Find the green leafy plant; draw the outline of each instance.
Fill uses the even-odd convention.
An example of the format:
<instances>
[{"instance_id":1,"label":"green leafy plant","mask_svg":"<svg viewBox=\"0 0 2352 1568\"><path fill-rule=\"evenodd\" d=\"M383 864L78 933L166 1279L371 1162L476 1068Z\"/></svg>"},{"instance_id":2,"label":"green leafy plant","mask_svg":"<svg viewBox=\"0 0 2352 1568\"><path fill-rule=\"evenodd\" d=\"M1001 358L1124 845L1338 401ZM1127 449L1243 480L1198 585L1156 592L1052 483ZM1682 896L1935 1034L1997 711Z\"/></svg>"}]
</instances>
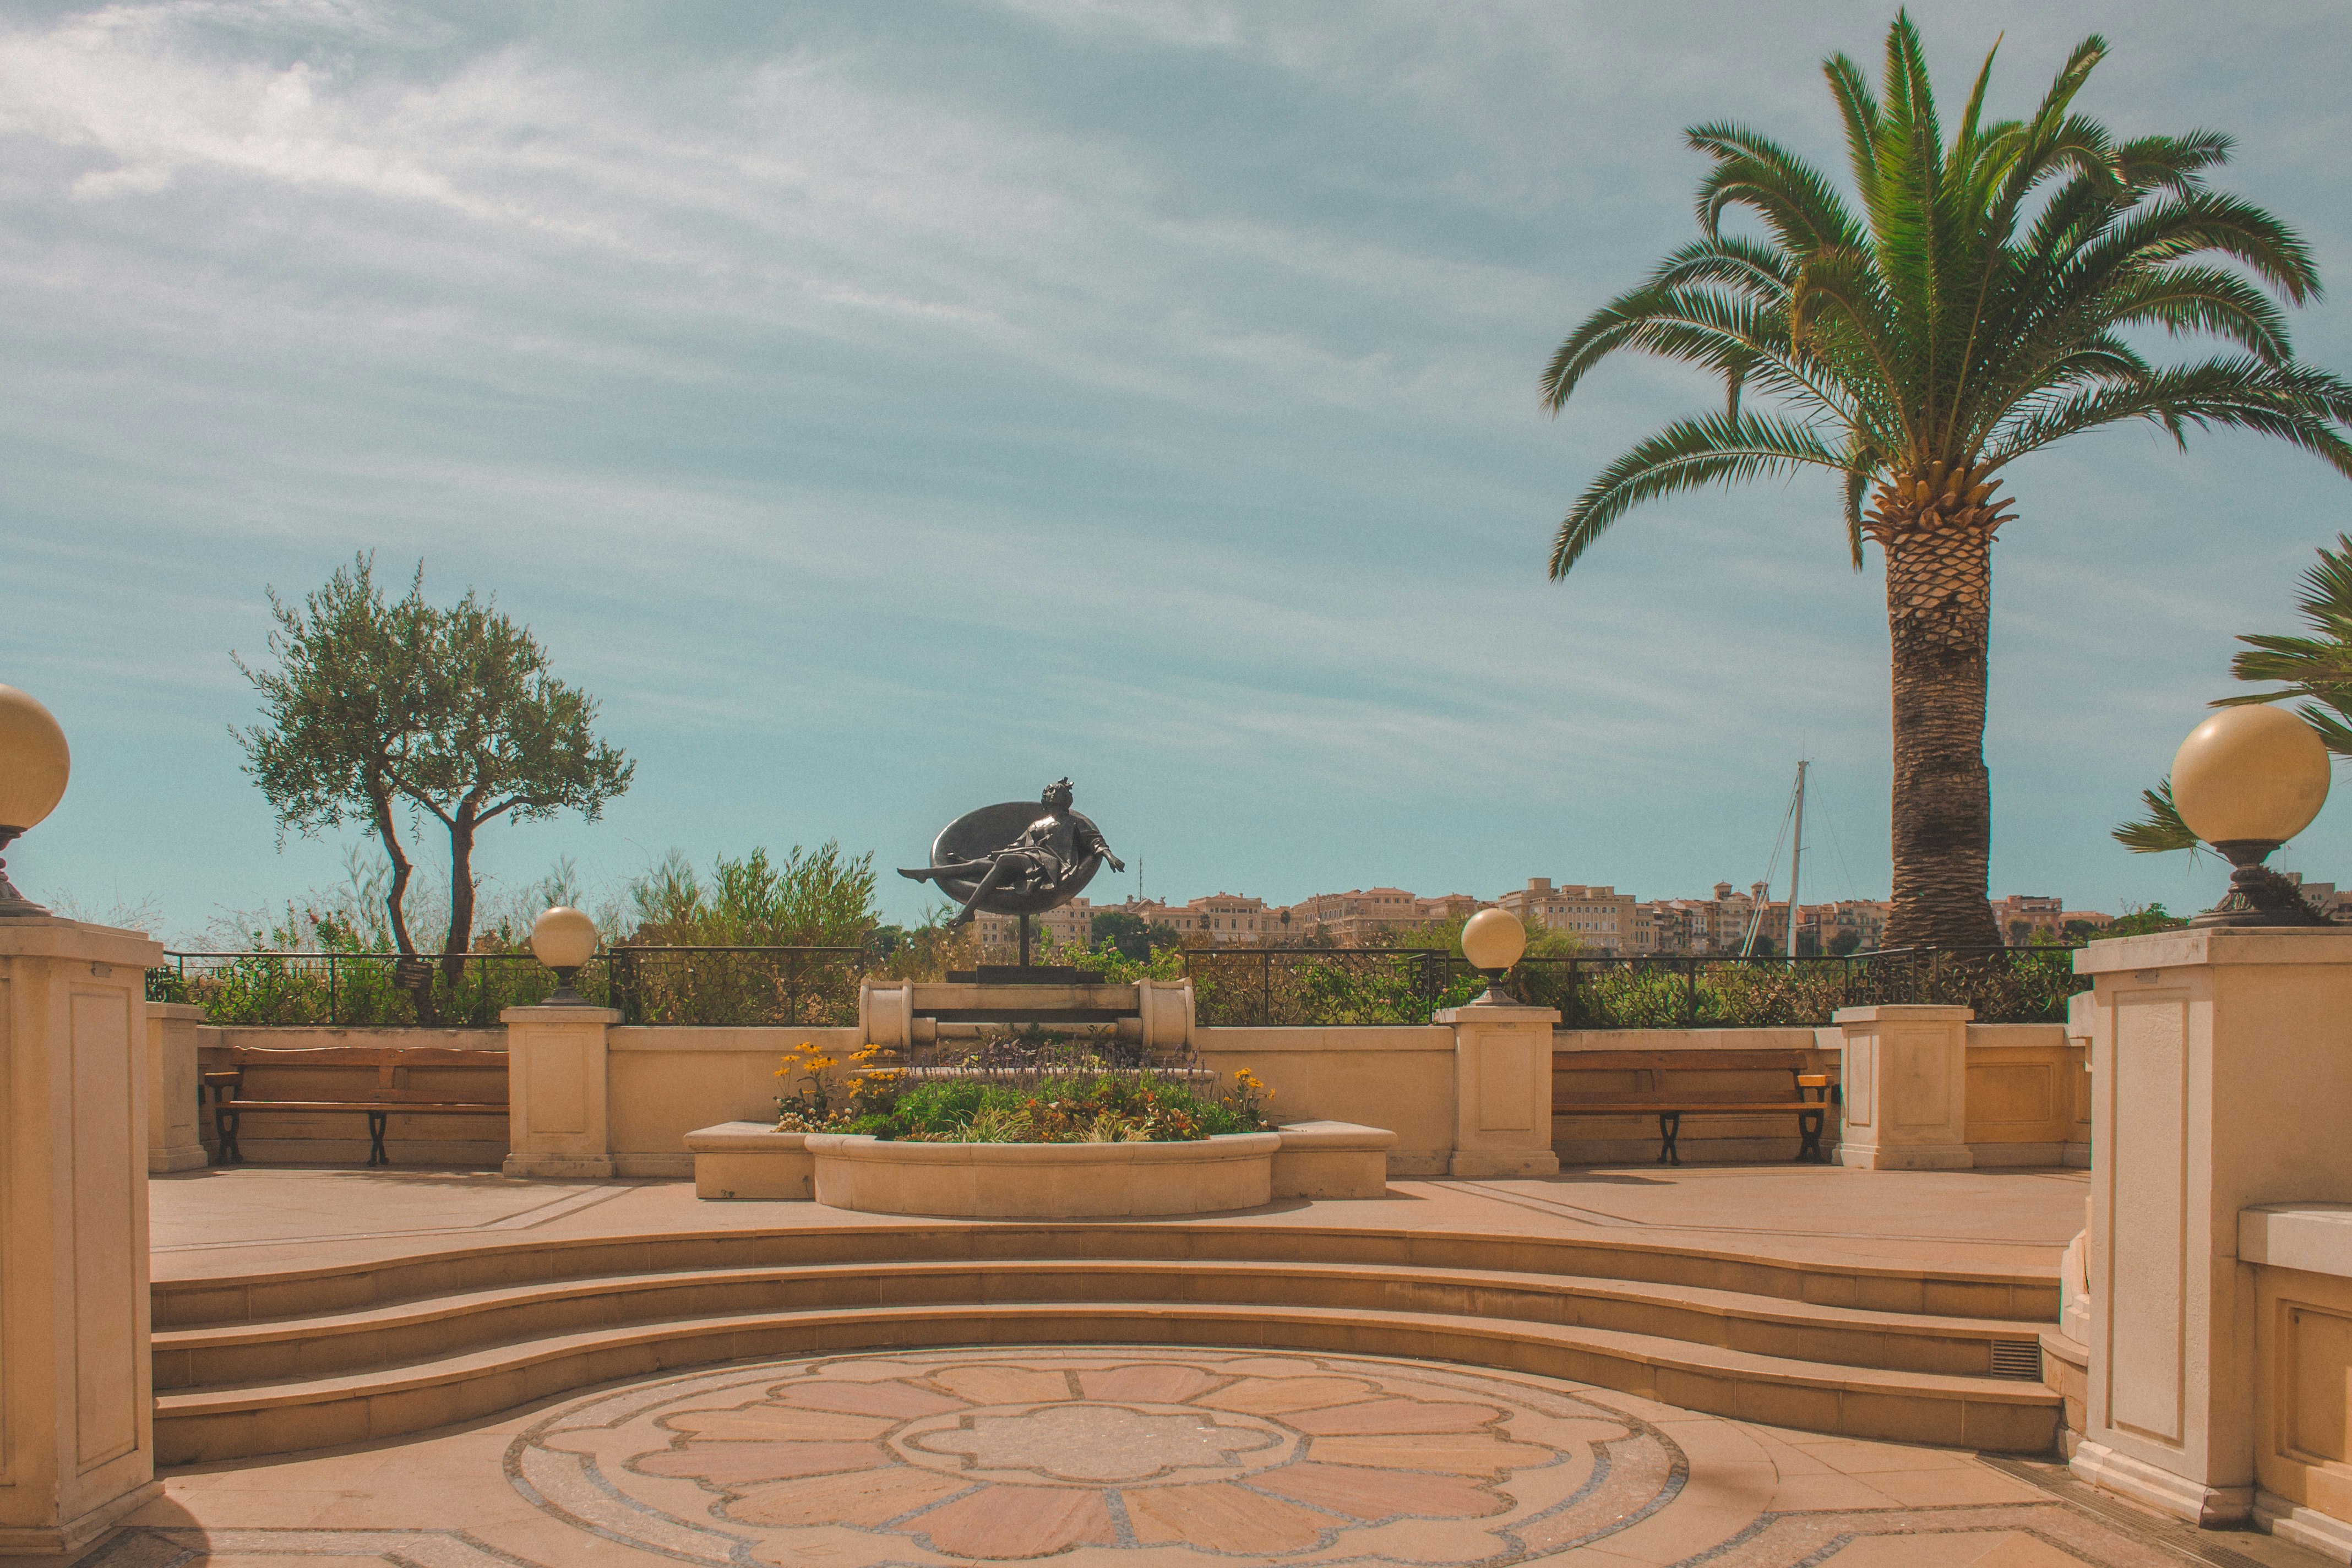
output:
<instances>
[{"instance_id":1,"label":"green leafy plant","mask_svg":"<svg viewBox=\"0 0 2352 1568\"><path fill-rule=\"evenodd\" d=\"M1807 161L1754 129L1721 121L1691 129L1689 145L1714 162L1696 193L1700 236L1580 324L1549 363L1542 395L1557 412L1603 359L1623 350L1695 366L1720 379L1724 402L1646 437L1602 468L1559 526L1549 564L1556 581L1630 508L1696 488L1820 470L1840 480L1848 551L1860 571L1867 539L1885 555L1893 716L1893 910L1885 940L1890 946L1991 947L2000 942L1987 897L1991 791L1983 758L1992 536L2013 515L2000 489L2009 464L2084 430L2144 420L2176 440L2214 426L2279 437L2352 477L2352 384L2293 358L2281 305L2315 299L2320 282L2307 245L2276 216L2205 184L2232 144L2213 131L2119 138L2073 106L2107 47L2096 36L2078 44L2027 119L1989 120L1990 54L1948 139L1938 118L1921 38L1906 14L1890 26L1879 83L1843 54L1823 67L1843 127L1853 199ZM2221 337L2235 352L2172 366L2150 363L2132 340L2145 329ZM1762 232L1733 233L1724 220L1743 211Z\"/></svg>"},{"instance_id":2,"label":"green leafy plant","mask_svg":"<svg viewBox=\"0 0 2352 1568\"><path fill-rule=\"evenodd\" d=\"M1191 1142L1219 1134L1265 1130L1264 1101L1271 1097L1251 1074L1237 1079L1234 1098L1207 1097L1190 1084L1150 1072L1083 1071L1047 1074L1024 1082L981 1076L916 1080L912 1075L890 1069L870 1069L851 1079L850 1102L844 1106L817 1089L779 1101L787 1129L855 1131L896 1141L1018 1142ZM787 1068L807 1079L810 1047L797 1059L787 1058Z\"/></svg>"},{"instance_id":3,"label":"green leafy plant","mask_svg":"<svg viewBox=\"0 0 2352 1568\"><path fill-rule=\"evenodd\" d=\"M405 596L390 602L373 576L373 557L362 552L297 606L268 594L276 626L268 641L276 668L258 670L230 656L264 700L263 721L234 732L281 826L310 834L357 818L375 832L391 867L383 899L392 944L402 955L417 952L405 902L414 870L398 819L437 821L447 837L448 916L440 949L443 982L455 988L472 942L477 885L472 861L478 833L499 819L523 823L575 809L591 822L628 786L635 764L593 733L594 700L551 676L548 656L530 633L471 590L446 609L425 602L421 563ZM420 1011L434 1007L430 983L412 981Z\"/></svg>"}]
</instances>

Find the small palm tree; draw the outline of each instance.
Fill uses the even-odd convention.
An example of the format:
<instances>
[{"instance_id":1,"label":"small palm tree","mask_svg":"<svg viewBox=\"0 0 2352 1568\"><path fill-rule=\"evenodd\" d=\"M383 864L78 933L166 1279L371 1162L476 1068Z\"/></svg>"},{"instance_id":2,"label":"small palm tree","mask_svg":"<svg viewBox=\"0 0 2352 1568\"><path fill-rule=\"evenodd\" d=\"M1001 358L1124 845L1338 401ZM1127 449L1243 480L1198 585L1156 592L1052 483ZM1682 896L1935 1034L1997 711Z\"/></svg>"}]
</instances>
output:
<instances>
[{"instance_id":1,"label":"small palm tree","mask_svg":"<svg viewBox=\"0 0 2352 1568\"><path fill-rule=\"evenodd\" d=\"M2216 699L2211 707L2251 705L2301 698L2300 716L2315 730L2332 756L2352 759L2352 535L2339 534L2336 549L2320 548L2317 563L2305 571L2297 607L2311 633L2307 636L2242 635L2238 640L2247 647L2232 659L2231 675L2243 682L2283 682L2279 689ZM2142 795L2147 816L2115 828L2112 837L2137 854L2197 848L2200 841L2179 814L2168 777Z\"/></svg>"},{"instance_id":2,"label":"small palm tree","mask_svg":"<svg viewBox=\"0 0 2352 1568\"><path fill-rule=\"evenodd\" d=\"M1580 496L1559 530L1549 563L1555 581L1630 507L1696 487L1820 468L1842 476L1848 547L1859 571L1866 537L1885 550L1891 641L1894 746L1892 944L1995 945L2001 940L1986 899L1991 801L1983 754L1991 540L2012 514L2000 473L2012 461L2081 430L2144 419L2182 440L2190 426L2247 428L2294 442L2352 478L2352 384L2293 359L2279 303L2315 300L2320 286L2306 247L2278 218L2203 184L2231 143L2210 131L2119 141L2070 106L2106 48L2096 36L2077 47L2029 120L1986 121L1990 54L1949 142L1939 127L1921 42L1906 15L1890 27L1881 87L1843 54L1823 67L1844 128L1857 208L1804 159L1751 130L1725 122L1694 128L1689 143L1715 162L1697 192L1700 238L1664 258L1646 282L1596 310L1559 349L1542 384L1555 413L1604 357L1624 349L1706 368L1725 382L1725 407L1671 424L1612 461ZM2136 327L2219 335L2237 352L2179 365L2152 365L2126 335ZM1761 236L1727 232L1723 219L1739 207L1759 221ZM1758 392L1775 405L1766 413L1744 405Z\"/></svg>"}]
</instances>

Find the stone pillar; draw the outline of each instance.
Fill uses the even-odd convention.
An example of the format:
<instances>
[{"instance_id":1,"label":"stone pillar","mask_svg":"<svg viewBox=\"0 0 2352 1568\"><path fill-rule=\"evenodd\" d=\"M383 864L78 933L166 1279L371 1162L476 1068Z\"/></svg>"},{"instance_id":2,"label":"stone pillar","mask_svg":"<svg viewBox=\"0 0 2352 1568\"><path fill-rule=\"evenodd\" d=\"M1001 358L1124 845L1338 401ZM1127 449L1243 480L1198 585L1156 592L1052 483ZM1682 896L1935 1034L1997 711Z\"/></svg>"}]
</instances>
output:
<instances>
[{"instance_id":1,"label":"stone pillar","mask_svg":"<svg viewBox=\"0 0 2352 1568\"><path fill-rule=\"evenodd\" d=\"M508 1027L509 1149L501 1169L509 1177L609 1177L614 1173L609 1134L606 1033L623 1016L616 1010L591 1006L543 1005L507 1008L500 1016Z\"/></svg>"},{"instance_id":2,"label":"stone pillar","mask_svg":"<svg viewBox=\"0 0 2352 1568\"><path fill-rule=\"evenodd\" d=\"M1972 1011L1965 1006L1912 1005L1843 1008L1832 1014L1843 1037L1841 1164L1862 1169L1969 1169L1975 1163L1966 1138L1966 1036Z\"/></svg>"},{"instance_id":3,"label":"stone pillar","mask_svg":"<svg viewBox=\"0 0 2352 1568\"><path fill-rule=\"evenodd\" d=\"M44 917L0 918L0 1556L68 1553L89 1542L116 1519L154 1496L149 1287L146 968L162 961L162 947L141 934Z\"/></svg>"},{"instance_id":4,"label":"stone pillar","mask_svg":"<svg viewBox=\"0 0 2352 1568\"><path fill-rule=\"evenodd\" d=\"M209 1158L201 1138L199 1100L199 1064L196 1032L205 1016L202 1007L184 1004L148 1004L146 1025L147 1168L151 1175L205 1166Z\"/></svg>"},{"instance_id":5,"label":"stone pillar","mask_svg":"<svg viewBox=\"0 0 2352 1568\"><path fill-rule=\"evenodd\" d=\"M2075 955L2077 972L2094 976L2092 1222L2089 1231L2089 1394L2084 1438L2070 1462L2084 1479L2205 1525L2243 1520L2252 1511L2254 1486L2254 1268L2238 1256L2240 1211L2267 1203L2352 1201L2352 1160L2346 1159L2347 1106L2352 1106L2352 932L2336 928L2180 930L2098 942Z\"/></svg>"},{"instance_id":6,"label":"stone pillar","mask_svg":"<svg viewBox=\"0 0 2352 1568\"><path fill-rule=\"evenodd\" d=\"M1553 1009L1518 1005L1476 1004L1436 1012L1432 1021L1454 1030L1456 1126L1448 1173L1456 1177L1482 1178L1556 1175L1559 1163L1551 1146L1551 1033L1560 1015Z\"/></svg>"}]
</instances>

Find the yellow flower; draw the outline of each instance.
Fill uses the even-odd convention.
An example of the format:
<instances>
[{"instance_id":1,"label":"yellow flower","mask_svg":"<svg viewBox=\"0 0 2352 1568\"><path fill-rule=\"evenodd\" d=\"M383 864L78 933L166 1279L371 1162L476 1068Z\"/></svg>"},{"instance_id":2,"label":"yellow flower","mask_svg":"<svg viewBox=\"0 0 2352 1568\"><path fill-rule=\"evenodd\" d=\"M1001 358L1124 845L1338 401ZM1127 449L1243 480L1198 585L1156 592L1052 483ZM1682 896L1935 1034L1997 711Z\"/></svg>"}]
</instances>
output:
<instances>
[{"instance_id":1,"label":"yellow flower","mask_svg":"<svg viewBox=\"0 0 2352 1568\"><path fill-rule=\"evenodd\" d=\"M835 1058L823 1056L812 1058L807 1065L812 1071L821 1072L838 1065Z\"/></svg>"}]
</instances>

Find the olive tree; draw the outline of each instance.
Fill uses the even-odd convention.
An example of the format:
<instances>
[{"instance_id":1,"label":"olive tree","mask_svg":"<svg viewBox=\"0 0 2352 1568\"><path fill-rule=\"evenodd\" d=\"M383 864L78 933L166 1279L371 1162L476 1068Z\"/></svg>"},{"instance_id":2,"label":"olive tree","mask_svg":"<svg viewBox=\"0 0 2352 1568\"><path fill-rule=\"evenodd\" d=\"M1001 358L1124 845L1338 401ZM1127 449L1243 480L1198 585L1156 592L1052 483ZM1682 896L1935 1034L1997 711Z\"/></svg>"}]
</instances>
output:
<instances>
[{"instance_id":1,"label":"olive tree","mask_svg":"<svg viewBox=\"0 0 2352 1568\"><path fill-rule=\"evenodd\" d=\"M246 765L286 828L310 835L355 819L378 835L392 868L385 899L393 939L403 955L416 952L404 902L415 867L399 828L404 815L419 832L429 817L447 835L450 907L441 953L446 979L455 984L471 942L477 889L472 859L478 833L490 822L542 820L573 809L592 822L630 783L635 763L593 733L596 702L551 674L548 656L530 633L470 588L457 604L442 609L425 602L421 562L404 596L390 601L373 574L373 556L362 552L297 605L270 590L272 668L257 669L230 656L263 698L262 721L232 731L245 751Z\"/></svg>"}]
</instances>

